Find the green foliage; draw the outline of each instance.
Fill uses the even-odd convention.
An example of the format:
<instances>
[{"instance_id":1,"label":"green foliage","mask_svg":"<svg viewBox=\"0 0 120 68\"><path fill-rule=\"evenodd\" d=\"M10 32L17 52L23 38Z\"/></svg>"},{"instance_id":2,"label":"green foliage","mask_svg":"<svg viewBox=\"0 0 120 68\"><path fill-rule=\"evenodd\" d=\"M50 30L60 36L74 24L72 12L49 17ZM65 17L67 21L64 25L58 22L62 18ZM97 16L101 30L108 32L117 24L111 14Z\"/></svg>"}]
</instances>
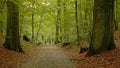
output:
<instances>
[{"instance_id":1,"label":"green foliage","mask_svg":"<svg viewBox=\"0 0 120 68\"><path fill-rule=\"evenodd\" d=\"M50 37L50 40L54 42L55 40L56 31L57 15L57 11L58 7L57 0L19 0L19 3L18 0L9 0L12 1L16 4L19 5L19 18L20 30L21 38L23 35L27 35L30 39L32 35L32 24L31 26L32 20L32 14L34 11L34 24L35 30L34 28L35 38L37 42L41 42L45 43L45 41L47 41ZM59 7L61 10L61 27L62 33L61 31L60 36L65 37L69 40L67 41L64 37L62 40L66 42L67 42L72 41L72 42L76 41L77 37L75 36L77 35L76 33L75 16L75 5L74 0L64 0L60 1L60 3L61 6ZM78 14L79 22L80 38L83 38L88 37L89 33L90 30L91 32L92 26L92 19L93 13L92 15L93 9L93 0L87 1L89 0L78 0ZM3 21L6 22L6 7L5 7L4 8L4 14L2 14L4 19L3 20ZM3 3L3 2L5 3L6 0L0 0L1 6ZM6 25L6 23L3 24L4 28L5 28ZM2 18L1 14L0 13L0 18ZM4 6L6 5L4 3ZM44 36L44 41L43 39ZM37 35L38 33L38 37Z\"/></svg>"},{"instance_id":2,"label":"green foliage","mask_svg":"<svg viewBox=\"0 0 120 68\"><path fill-rule=\"evenodd\" d=\"M11 1L13 3L17 6L18 6L19 10L19 15L20 33L20 37L22 37L24 35L29 36L27 37L32 38L34 33L35 40L35 43L50 44L55 43L57 38L55 37L58 36L58 41L56 42L60 41L60 43L77 42L79 41L77 39L81 38L80 39L81 42L81 39L90 38L91 36L93 24L93 12L94 0L0 0L0 22L3 22L1 23L0 24L0 35L4 35L6 34L7 18L7 9L6 5L7 1ZM115 7L114 18L114 22L118 24L119 27L120 11L120 2L119 0L115 0ZM97 44L98 42L102 37L103 36L96 35L96 36L98 40L93 43L96 43L97 45L93 46L97 48L98 46L101 47ZM25 50L27 49L28 43L21 41L23 46L21 47ZM77 33L76 25L76 21L78 17L77 29L78 27L79 32ZM104 33L103 32L104 30L101 32L101 30L103 26L101 26L98 32ZM75 10L76 8L75 2L77 1L77 11ZM78 35L81 36L78 38L77 34ZM58 25L58 31L57 29L56 25L57 27ZM58 33L60 35L55 35ZM34 25L34 29L33 31L33 27ZM72 48L76 48L76 46ZM77 15L75 14L76 12L77 14ZM100 13L99 17L101 15ZM82 41L81 44L83 44ZM12 11L14 11L13 9ZM13 18L12 16L11 18ZM103 41L102 39L101 41Z\"/></svg>"}]
</instances>

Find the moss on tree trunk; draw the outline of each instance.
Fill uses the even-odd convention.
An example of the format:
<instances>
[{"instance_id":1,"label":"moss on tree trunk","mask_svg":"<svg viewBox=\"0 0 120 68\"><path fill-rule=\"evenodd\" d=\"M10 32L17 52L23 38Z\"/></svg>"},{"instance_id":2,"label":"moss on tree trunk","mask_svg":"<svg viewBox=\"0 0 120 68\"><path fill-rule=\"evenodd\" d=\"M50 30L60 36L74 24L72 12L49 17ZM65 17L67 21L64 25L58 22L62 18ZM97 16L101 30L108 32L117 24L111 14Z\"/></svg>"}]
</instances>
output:
<instances>
[{"instance_id":1,"label":"moss on tree trunk","mask_svg":"<svg viewBox=\"0 0 120 68\"><path fill-rule=\"evenodd\" d=\"M22 48L21 47L19 35L19 13L18 6L12 2L11 1L7 1L7 26L6 35L6 39L4 45L5 48L11 49L16 51L23 52Z\"/></svg>"},{"instance_id":2,"label":"moss on tree trunk","mask_svg":"<svg viewBox=\"0 0 120 68\"><path fill-rule=\"evenodd\" d=\"M113 19L114 4L114 0L94 0L94 7L93 26L92 35L92 39L89 50L87 54L87 56L91 56L96 54L101 53L108 50L116 48L115 47L115 45L113 41L113 21L114 17Z\"/></svg>"}]
</instances>

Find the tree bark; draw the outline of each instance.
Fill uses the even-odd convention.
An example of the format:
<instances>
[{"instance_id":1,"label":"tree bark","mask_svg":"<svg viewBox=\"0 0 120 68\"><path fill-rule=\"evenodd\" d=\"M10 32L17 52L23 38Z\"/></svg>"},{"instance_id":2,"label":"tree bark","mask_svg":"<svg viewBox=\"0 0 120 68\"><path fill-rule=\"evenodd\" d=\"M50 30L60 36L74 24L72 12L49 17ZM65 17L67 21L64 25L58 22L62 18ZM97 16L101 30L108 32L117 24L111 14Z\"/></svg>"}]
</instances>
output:
<instances>
[{"instance_id":1,"label":"tree bark","mask_svg":"<svg viewBox=\"0 0 120 68\"><path fill-rule=\"evenodd\" d=\"M62 39L60 34L61 32L61 10L60 6L61 8L60 1L61 0L58 0L57 13L57 17L56 30L56 39L55 43L59 43Z\"/></svg>"},{"instance_id":2,"label":"tree bark","mask_svg":"<svg viewBox=\"0 0 120 68\"><path fill-rule=\"evenodd\" d=\"M40 19L39 26L38 30L36 34L36 42L37 42L40 30L41 25L43 18L43 16L40 16Z\"/></svg>"},{"instance_id":3,"label":"tree bark","mask_svg":"<svg viewBox=\"0 0 120 68\"><path fill-rule=\"evenodd\" d=\"M66 24L67 20L66 22L66 0L64 0L63 6L64 6L63 10L64 9L63 11L64 15L64 43L69 42L67 41L67 37L66 30L67 32Z\"/></svg>"},{"instance_id":4,"label":"tree bark","mask_svg":"<svg viewBox=\"0 0 120 68\"><path fill-rule=\"evenodd\" d=\"M113 19L114 11L114 0L94 0L94 4L93 19L93 27L92 34L92 38L89 50L86 56L90 56L104 52L108 50L114 49L115 47L115 45L113 41L113 29L114 17Z\"/></svg>"},{"instance_id":5,"label":"tree bark","mask_svg":"<svg viewBox=\"0 0 120 68\"><path fill-rule=\"evenodd\" d=\"M11 1L7 1L7 24L6 37L4 45L5 49L6 48L20 52L24 52L23 51L21 47L20 41L19 30L19 13L18 6L12 2Z\"/></svg>"},{"instance_id":6,"label":"tree bark","mask_svg":"<svg viewBox=\"0 0 120 68\"><path fill-rule=\"evenodd\" d=\"M78 4L77 0L75 0L75 18L76 24L77 34L76 32L77 36L77 42L79 46L80 44L80 38L79 32L79 28L78 24L79 26L78 17L78 6L77 2Z\"/></svg>"},{"instance_id":7,"label":"tree bark","mask_svg":"<svg viewBox=\"0 0 120 68\"><path fill-rule=\"evenodd\" d=\"M119 25L118 27L119 23L118 25L119 17L118 16L120 15L117 15L119 11L119 9L118 4L119 6L118 2L119 4L118 0L115 0L115 7L114 20L114 24L115 30L119 29Z\"/></svg>"},{"instance_id":8,"label":"tree bark","mask_svg":"<svg viewBox=\"0 0 120 68\"><path fill-rule=\"evenodd\" d=\"M35 1L33 1L32 4L32 41L35 42L35 38L34 31L34 14L35 16L34 11L34 7Z\"/></svg>"},{"instance_id":9,"label":"tree bark","mask_svg":"<svg viewBox=\"0 0 120 68\"><path fill-rule=\"evenodd\" d=\"M34 12L32 10L32 41L34 42L35 41L34 36Z\"/></svg>"}]
</instances>

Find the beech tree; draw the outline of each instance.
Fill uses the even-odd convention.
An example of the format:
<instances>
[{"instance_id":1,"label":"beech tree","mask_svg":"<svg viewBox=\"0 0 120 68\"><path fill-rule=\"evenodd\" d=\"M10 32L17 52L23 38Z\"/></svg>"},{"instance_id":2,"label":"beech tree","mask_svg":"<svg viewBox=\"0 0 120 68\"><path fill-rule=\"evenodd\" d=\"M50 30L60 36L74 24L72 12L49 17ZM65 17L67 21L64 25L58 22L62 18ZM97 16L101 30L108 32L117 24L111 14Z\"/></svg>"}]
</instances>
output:
<instances>
[{"instance_id":1,"label":"beech tree","mask_svg":"<svg viewBox=\"0 0 120 68\"><path fill-rule=\"evenodd\" d=\"M79 26L78 17L78 4L77 0L75 0L75 18L76 26L77 34L76 32L77 36L77 41L79 46L80 44L80 37L79 32L79 28L78 24Z\"/></svg>"},{"instance_id":2,"label":"beech tree","mask_svg":"<svg viewBox=\"0 0 120 68\"><path fill-rule=\"evenodd\" d=\"M114 0L94 0L94 4L93 19L93 27L92 34L92 38L89 50L87 54L87 56L91 56L96 54L101 53L105 51L110 50L115 48L115 45L113 41L113 29L114 15L113 17L114 13Z\"/></svg>"},{"instance_id":3,"label":"beech tree","mask_svg":"<svg viewBox=\"0 0 120 68\"><path fill-rule=\"evenodd\" d=\"M18 6L19 5L15 4L16 3L8 0L7 1L7 24L6 37L4 45L5 48L11 49L19 52L23 52L22 48L21 47L20 41L19 30L19 13Z\"/></svg>"},{"instance_id":4,"label":"beech tree","mask_svg":"<svg viewBox=\"0 0 120 68\"><path fill-rule=\"evenodd\" d=\"M61 2L62 1L58 0L57 5L58 3L57 8L57 17L56 30L56 39L55 43L61 42L61 40L62 40L60 35L61 31Z\"/></svg>"}]
</instances>

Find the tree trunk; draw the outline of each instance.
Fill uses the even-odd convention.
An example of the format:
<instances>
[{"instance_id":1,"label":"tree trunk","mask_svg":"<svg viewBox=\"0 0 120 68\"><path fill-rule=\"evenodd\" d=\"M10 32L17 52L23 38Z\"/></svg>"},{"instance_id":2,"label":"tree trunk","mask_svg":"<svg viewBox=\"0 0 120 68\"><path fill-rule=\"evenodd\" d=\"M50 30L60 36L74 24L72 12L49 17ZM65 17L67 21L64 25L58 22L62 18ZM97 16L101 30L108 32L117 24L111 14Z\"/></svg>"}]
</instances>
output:
<instances>
[{"instance_id":1,"label":"tree trunk","mask_svg":"<svg viewBox=\"0 0 120 68\"><path fill-rule=\"evenodd\" d=\"M35 1L33 1L32 4L32 41L35 42L35 38L34 31L34 5Z\"/></svg>"},{"instance_id":2,"label":"tree trunk","mask_svg":"<svg viewBox=\"0 0 120 68\"><path fill-rule=\"evenodd\" d=\"M68 42L67 41L67 36L66 31L67 33L66 22L67 22L66 19L66 0L64 0L64 4L63 2L64 9L63 7L64 10L63 12L64 14L64 43Z\"/></svg>"},{"instance_id":3,"label":"tree trunk","mask_svg":"<svg viewBox=\"0 0 120 68\"><path fill-rule=\"evenodd\" d=\"M119 16L118 18L119 15L117 15L119 11L119 9L118 4L119 6L118 2L119 4L118 0L115 0L115 6L114 10L115 8L114 19L114 24L115 30L119 29L118 23L119 19Z\"/></svg>"},{"instance_id":4,"label":"tree trunk","mask_svg":"<svg viewBox=\"0 0 120 68\"><path fill-rule=\"evenodd\" d=\"M34 42L35 41L34 38L34 12L32 10L32 41Z\"/></svg>"},{"instance_id":5,"label":"tree trunk","mask_svg":"<svg viewBox=\"0 0 120 68\"><path fill-rule=\"evenodd\" d=\"M77 41L79 46L80 44L80 38L79 32L79 28L78 24L79 26L78 17L78 7L77 0L75 0L75 19L76 23L77 35Z\"/></svg>"},{"instance_id":6,"label":"tree trunk","mask_svg":"<svg viewBox=\"0 0 120 68\"><path fill-rule=\"evenodd\" d=\"M94 7L93 22L93 27L92 34L92 38L89 50L86 56L90 56L101 53L105 51L110 50L115 48L115 45L113 41L113 27L114 17L113 19L114 11L114 0L94 0Z\"/></svg>"},{"instance_id":7,"label":"tree trunk","mask_svg":"<svg viewBox=\"0 0 120 68\"><path fill-rule=\"evenodd\" d=\"M54 43L59 43L62 39L60 34L61 32L61 10L60 6L61 8L60 1L61 0L58 0L57 13L57 17L56 30L56 42Z\"/></svg>"},{"instance_id":8,"label":"tree trunk","mask_svg":"<svg viewBox=\"0 0 120 68\"><path fill-rule=\"evenodd\" d=\"M44 17L40 16L40 20L39 24L38 28L39 27L37 32L36 35L36 42L37 42L40 30L41 24L43 19L42 18Z\"/></svg>"},{"instance_id":9,"label":"tree trunk","mask_svg":"<svg viewBox=\"0 0 120 68\"><path fill-rule=\"evenodd\" d=\"M58 26L58 22L56 25L56 39L55 43L56 45L59 41L59 37L58 39L59 36L58 33L59 35L58 31L59 27Z\"/></svg>"},{"instance_id":10,"label":"tree trunk","mask_svg":"<svg viewBox=\"0 0 120 68\"><path fill-rule=\"evenodd\" d=\"M19 13L18 6L12 2L11 1L7 1L7 26L6 35L6 39L4 45L5 48L11 49L19 52L23 52L23 51L21 47L19 33Z\"/></svg>"}]
</instances>

